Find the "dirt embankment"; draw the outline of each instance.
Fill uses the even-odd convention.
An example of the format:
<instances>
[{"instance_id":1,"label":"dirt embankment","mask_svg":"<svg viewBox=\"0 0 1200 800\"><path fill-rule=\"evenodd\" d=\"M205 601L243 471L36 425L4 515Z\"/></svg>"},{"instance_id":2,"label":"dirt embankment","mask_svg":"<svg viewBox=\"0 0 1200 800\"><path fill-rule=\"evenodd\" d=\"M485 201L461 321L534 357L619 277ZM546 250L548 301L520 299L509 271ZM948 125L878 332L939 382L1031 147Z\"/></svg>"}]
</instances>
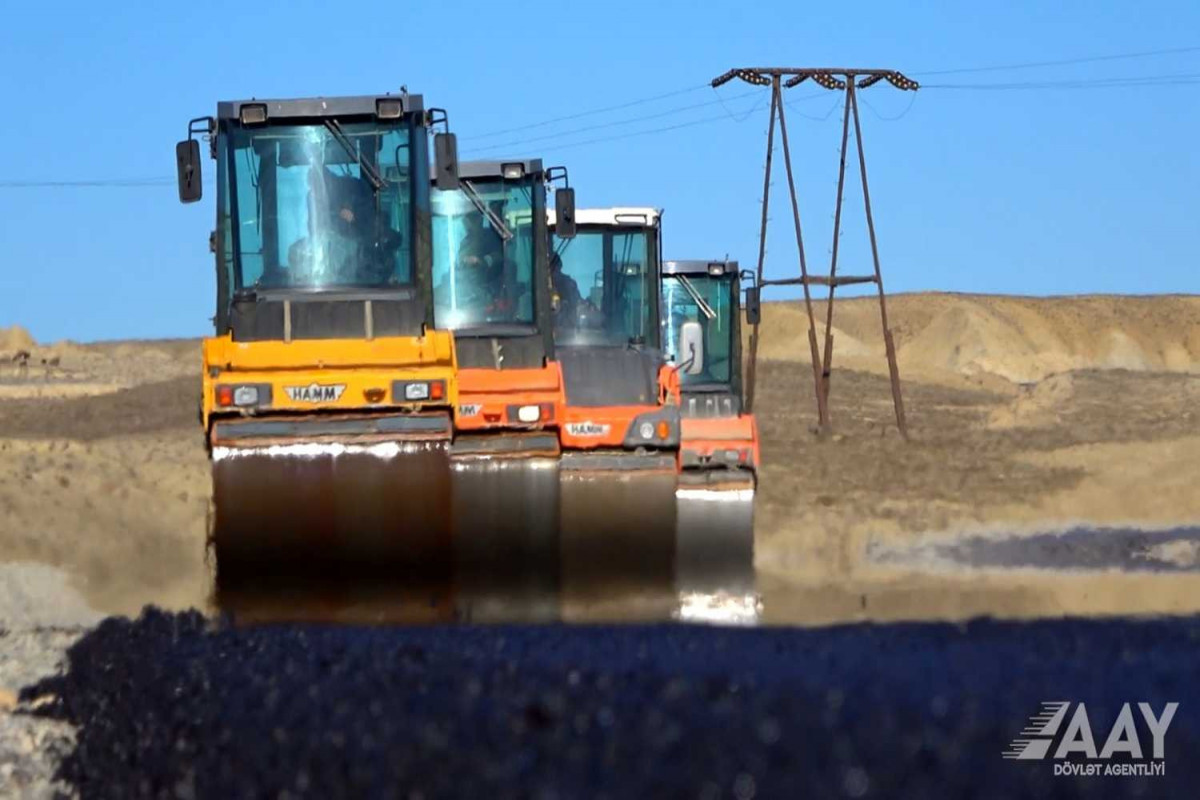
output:
<instances>
[{"instance_id":1,"label":"dirt embankment","mask_svg":"<svg viewBox=\"0 0 1200 800\"><path fill-rule=\"evenodd\" d=\"M773 619L903 618L978 614L1141 613L1187 610L1200 606L1200 580L1188 575L944 572L883 569L864 556L872 542L899 544L958 537L969 531L1016 532L1084 526L1162 527L1200 522L1200 354L1200 296L1027 298L945 294L912 294L887 299L913 441L904 444L896 433L876 299L839 300L835 303L832 408L836 437L824 442L810 433L816 422L804 304L768 303L760 332L759 415L765 464L757 518L759 572L778 587ZM818 304L818 338L823 342L825 305Z\"/></svg>"},{"instance_id":2,"label":"dirt embankment","mask_svg":"<svg viewBox=\"0 0 1200 800\"><path fill-rule=\"evenodd\" d=\"M1025 398L906 381L903 386L912 441L903 442L896 431L888 382L883 376L845 370L834 374L831 395L835 436L824 441L811 434L817 419L811 403L811 372L788 362L764 362L757 413L763 442L764 469L759 512L763 556L776 565L827 570L855 559L843 551L855 537L897 535L990 525L1094 523L1182 524L1200 518L1200 472L1200 378L1174 374L1091 371L1071 375L1070 391L1047 391L1034 406Z\"/></svg>"},{"instance_id":3,"label":"dirt embankment","mask_svg":"<svg viewBox=\"0 0 1200 800\"><path fill-rule=\"evenodd\" d=\"M896 433L875 303L869 299L838 301L832 398L834 438L817 439L805 320L797 304L767 304L761 342L757 414L762 436L764 465L757 507L757 564L766 586L783 586L766 611L774 621L824 621L832 619L1183 610L1200 608L1200 572L1172 576L942 573L886 570L866 557L872 542L894 546L974 531L1020 531L1082 525L1170 526L1200 520L1200 297L1036 299L933 294L890 297L912 440L904 444ZM1 363L0 434L0 561L37 561L65 568L88 602L102 611L132 613L150 601L173 609L204 604L210 575L202 557L210 473L196 416L198 355L195 341L55 345L63 352L55 373L18 376L7 359Z\"/></svg>"},{"instance_id":4,"label":"dirt embankment","mask_svg":"<svg viewBox=\"0 0 1200 800\"><path fill-rule=\"evenodd\" d=\"M28 330L19 325L15 325L7 328L0 328L0 354L8 355L10 358L15 357L18 352L27 351L37 345Z\"/></svg>"},{"instance_id":5,"label":"dirt embankment","mask_svg":"<svg viewBox=\"0 0 1200 800\"><path fill-rule=\"evenodd\" d=\"M117 391L121 389L176 378L191 377L198 386L199 344L197 340L114 341L91 344L64 341L47 344L36 342L25 328L14 326L0 329L0 400L33 398L88 397Z\"/></svg>"},{"instance_id":6,"label":"dirt embankment","mask_svg":"<svg viewBox=\"0 0 1200 800\"><path fill-rule=\"evenodd\" d=\"M1200 374L1200 296L1117 297L1097 296L1043 298L923 293L889 297L888 310L902 373L915 380L946 382L966 380L993 388L1001 386L996 379L1012 384L1036 382L1056 373L1087 369L1103 369ZM886 368L877 300L870 298L836 300L833 320L834 364L884 375ZM765 304L760 354L769 359L808 362L807 319L802 302ZM824 340L825 304L817 305L819 339Z\"/></svg>"},{"instance_id":7,"label":"dirt embankment","mask_svg":"<svg viewBox=\"0 0 1200 800\"><path fill-rule=\"evenodd\" d=\"M1200 609L1200 573L1163 575L1105 572L1072 574L1050 571L948 572L939 566L882 567L867 556L873 546L916 547L927 541L954 540L968 534L1018 536L1038 530L1119 526L1162 528L1200 523L1200 376L1098 369L1056 377L1014 395L909 381L903 384L912 441L902 442L895 428L889 384L884 376L846 370L835 372L832 393L833 438L824 441L810 433L816 422L809 367L791 362L764 362L758 409L764 464L756 519L757 563L766 588L768 618L774 621L964 617L979 614L1031 616L1071 613L1159 613Z\"/></svg>"},{"instance_id":8,"label":"dirt embankment","mask_svg":"<svg viewBox=\"0 0 1200 800\"><path fill-rule=\"evenodd\" d=\"M0 402L0 548L4 561L31 561L65 567L92 606L105 611L135 613L147 601L175 607L202 603L208 588L203 542L209 485L207 462L196 418L196 379L182 378L86 397L30 398Z\"/></svg>"}]
</instances>

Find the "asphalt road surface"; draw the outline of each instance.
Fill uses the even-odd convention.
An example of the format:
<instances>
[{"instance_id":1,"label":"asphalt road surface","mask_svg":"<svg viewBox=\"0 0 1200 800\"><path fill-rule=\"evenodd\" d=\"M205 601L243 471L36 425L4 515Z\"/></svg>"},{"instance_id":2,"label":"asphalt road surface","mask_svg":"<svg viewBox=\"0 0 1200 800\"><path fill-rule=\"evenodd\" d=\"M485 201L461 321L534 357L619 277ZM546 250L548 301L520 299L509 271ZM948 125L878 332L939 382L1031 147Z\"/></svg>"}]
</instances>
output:
<instances>
[{"instance_id":1,"label":"asphalt road surface","mask_svg":"<svg viewBox=\"0 0 1200 800\"><path fill-rule=\"evenodd\" d=\"M171 615L148 610L138 620L107 619L70 649L68 673L25 690L26 700L52 692L58 699L36 711L78 725L77 748L62 762L62 777L87 797L388 797L415 798L734 797L1194 797L1200 774L1196 666L1200 652L1200 619L1002 622L846 626L822 629L728 629L694 626L528 626L332 627L285 625L238 628L216 625L197 614ZM1045 701L1084 702L1097 751L1102 748L1124 703L1130 703L1144 760L1088 760L1074 754L1058 763L1158 765L1161 776L1055 776L1054 760L1007 761L1002 755ZM1159 715L1169 701L1180 705L1163 738L1163 759L1152 760L1152 736L1137 709L1142 701Z\"/></svg>"}]
</instances>

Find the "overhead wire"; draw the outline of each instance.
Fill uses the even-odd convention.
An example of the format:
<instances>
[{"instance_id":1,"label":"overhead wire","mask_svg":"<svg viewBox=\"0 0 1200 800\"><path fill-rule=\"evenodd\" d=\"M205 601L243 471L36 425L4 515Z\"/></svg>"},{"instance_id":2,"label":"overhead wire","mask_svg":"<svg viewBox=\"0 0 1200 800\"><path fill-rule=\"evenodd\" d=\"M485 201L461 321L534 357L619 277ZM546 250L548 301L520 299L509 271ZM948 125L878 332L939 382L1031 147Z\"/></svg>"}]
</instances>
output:
<instances>
[{"instance_id":1,"label":"overhead wire","mask_svg":"<svg viewBox=\"0 0 1200 800\"><path fill-rule=\"evenodd\" d=\"M533 137L528 137L517 140L471 148L468 152L481 152L511 147L588 132L666 117L687 111L719 104L724 107L724 98L674 108L666 111L626 119L622 119ZM749 91L727 98L732 101L760 95L758 91Z\"/></svg>"},{"instance_id":2,"label":"overhead wire","mask_svg":"<svg viewBox=\"0 0 1200 800\"><path fill-rule=\"evenodd\" d=\"M741 124L765 104L766 95L758 91L750 91L727 98L695 104L656 114L648 115L565 131L529 139L522 139L499 145L491 145L467 151L474 153L506 147L518 147L529 142L542 141L627 124L659 118L685 111L720 104L725 113L675 124L621 134L558 144L539 148L540 153L590 144L597 144L649 135L728 120ZM735 115L724 101L732 102L754 96L758 99L739 115ZM798 98L796 102L825 94L822 92Z\"/></svg>"},{"instance_id":3,"label":"overhead wire","mask_svg":"<svg viewBox=\"0 0 1200 800\"><path fill-rule=\"evenodd\" d=\"M823 122L828 120L836 110L842 107L844 103L844 94L835 91L836 96L834 101L824 115L819 116L808 114L801 110L795 105L798 101L817 97L830 94L830 92L823 91L821 92L807 95L796 99L792 101L785 101L785 105L796 114L801 117L812 121Z\"/></svg>"},{"instance_id":4,"label":"overhead wire","mask_svg":"<svg viewBox=\"0 0 1200 800\"><path fill-rule=\"evenodd\" d=\"M706 124L724 121L732 121L739 124L749 119L751 115L765 104L768 95L760 92L746 93L758 95L758 100L753 104L739 117L732 114L725 108L726 114L707 117L672 125L611 136L567 143L541 148L542 152L569 148L591 144L597 144L655 134ZM801 96L788 103L789 108L793 108L793 103L826 95L826 91Z\"/></svg>"},{"instance_id":5,"label":"overhead wire","mask_svg":"<svg viewBox=\"0 0 1200 800\"><path fill-rule=\"evenodd\" d=\"M911 74L919 76L929 76L1015 70L1075 65L1108 61L1123 60L1200 52L1200 46L1189 46L1184 47L1073 58L999 65L933 70L910 70Z\"/></svg>"},{"instance_id":6,"label":"overhead wire","mask_svg":"<svg viewBox=\"0 0 1200 800\"><path fill-rule=\"evenodd\" d=\"M906 106L900 113L893 116L887 116L883 115L864 97L859 97L864 106L868 108L875 117L881 121L888 122L897 121L907 115L912 109L917 99L918 92L912 92Z\"/></svg>"},{"instance_id":7,"label":"overhead wire","mask_svg":"<svg viewBox=\"0 0 1200 800\"><path fill-rule=\"evenodd\" d=\"M749 118L750 115L760 107L761 103L756 103L750 110L739 116L735 116L726 104L725 99L721 97L720 91L716 87L712 87L713 92L725 112L727 117L732 121L739 124ZM760 92L754 91L739 95L732 99L750 94L761 95Z\"/></svg>"},{"instance_id":8,"label":"overhead wire","mask_svg":"<svg viewBox=\"0 0 1200 800\"><path fill-rule=\"evenodd\" d=\"M758 95L758 100L739 115L734 114L729 108L722 103L724 115L716 115L688 121L677 124L621 134L566 143L540 148L543 152L570 148L583 145L598 144L667 132L702 125L725 121L730 121L741 124L747 120L765 104L767 96L760 92L749 92L729 99L733 100L753 95ZM789 108L796 110L799 102L829 94L823 91L806 95L787 102ZM821 119L828 119L834 109L841 106L841 98L831 108ZM573 133L610 126L604 125L571 132ZM810 119L819 119L797 110L798 114ZM640 118L636 121L658 117L667 115L661 114ZM539 138L556 138L566 132L552 136ZM714 103L704 103L696 106L711 105Z\"/></svg>"},{"instance_id":9,"label":"overhead wire","mask_svg":"<svg viewBox=\"0 0 1200 800\"><path fill-rule=\"evenodd\" d=\"M1029 81L998 83L939 83L922 84L922 89L1019 90L1054 89L1086 89L1128 87L1178 86L1200 83L1200 73L1178 73L1176 74L1130 76L1088 79L1068 79L1045 81Z\"/></svg>"},{"instance_id":10,"label":"overhead wire","mask_svg":"<svg viewBox=\"0 0 1200 800\"><path fill-rule=\"evenodd\" d=\"M543 152L614 141L672 131L704 124L710 124L716 122L728 121L728 117L723 114L657 128L630 132L630 133L573 142L542 148Z\"/></svg>"},{"instance_id":11,"label":"overhead wire","mask_svg":"<svg viewBox=\"0 0 1200 800\"><path fill-rule=\"evenodd\" d=\"M706 82L623 102L460 138L464 142L477 141L507 134L516 134L584 118L628 109L709 89L717 94L713 100L684 105L659 112L582 126L568 130L468 148L468 153L479 153L586 134L591 132L658 119L713 105L721 105L723 114L643 130L552 144L539 150L550 151L651 135L724 121L743 122L763 105L762 93L755 91L724 97ZM1200 84L1200 72L1135 76L985 83L923 83L921 89L1004 91L1068 89L1075 90L1133 87L1183 86ZM920 77L1054 67L1200 52L1200 46L1184 47L978 67L917 71L911 73ZM170 177L154 178L78 180L0 180L0 189L57 188L130 188L168 186L176 181ZM823 116L808 115L793 104L826 94L818 92L787 101L788 107L801 116L816 121L826 121L843 102L840 97ZM865 98L864 103L880 120L893 121L907 115L915 101L915 92L904 111L893 117L882 116ZM738 115L727 104L759 94L759 100Z\"/></svg>"},{"instance_id":12,"label":"overhead wire","mask_svg":"<svg viewBox=\"0 0 1200 800\"><path fill-rule=\"evenodd\" d=\"M464 141L486 138L526 130L533 129L590 116L621 110L652 102L695 92L710 88L710 84L706 83L651 96L636 99L619 104L587 110L566 115L516 126L461 138Z\"/></svg>"}]
</instances>

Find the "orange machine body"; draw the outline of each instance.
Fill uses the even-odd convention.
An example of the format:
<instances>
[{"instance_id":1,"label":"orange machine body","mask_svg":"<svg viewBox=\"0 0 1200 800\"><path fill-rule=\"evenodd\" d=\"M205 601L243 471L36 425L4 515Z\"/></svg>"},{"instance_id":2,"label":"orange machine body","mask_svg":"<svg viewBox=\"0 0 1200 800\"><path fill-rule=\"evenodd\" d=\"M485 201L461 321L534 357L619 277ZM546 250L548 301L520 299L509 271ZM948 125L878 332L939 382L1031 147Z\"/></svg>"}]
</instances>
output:
<instances>
[{"instance_id":1,"label":"orange machine body","mask_svg":"<svg viewBox=\"0 0 1200 800\"><path fill-rule=\"evenodd\" d=\"M737 416L706 418L683 417L681 424L680 467L726 466L757 471L760 461L759 438L755 417L751 414L738 414Z\"/></svg>"},{"instance_id":2,"label":"orange machine body","mask_svg":"<svg viewBox=\"0 0 1200 800\"><path fill-rule=\"evenodd\" d=\"M564 418L565 401L561 368L558 363L551 361L539 368L501 370L481 368L461 368L458 372L458 403L455 415L457 429L466 432L482 432L499 429L539 430L557 428Z\"/></svg>"},{"instance_id":3,"label":"orange machine body","mask_svg":"<svg viewBox=\"0 0 1200 800\"><path fill-rule=\"evenodd\" d=\"M710 472L713 479L724 483L725 473L738 472L755 477L761 462L756 418L744 410L740 354L741 340L740 273L737 261L723 260L672 260L664 262L662 292L666 318L668 360L678 364L682 379L680 465L681 476L697 477ZM719 366L712 372L714 359Z\"/></svg>"},{"instance_id":4,"label":"orange machine body","mask_svg":"<svg viewBox=\"0 0 1200 800\"><path fill-rule=\"evenodd\" d=\"M457 401L454 410L454 434L467 442L455 452L466 455L516 455L503 445L509 434L554 433L562 419L565 400L563 372L554 355L552 327L553 320L545 198L549 172L540 159L462 161L457 167L461 184L452 190L433 187L431 198L435 319L437 326L455 332ZM500 451L481 443L492 440ZM479 217L478 229L469 226ZM535 437L538 442L557 437Z\"/></svg>"},{"instance_id":5,"label":"orange machine body","mask_svg":"<svg viewBox=\"0 0 1200 800\"><path fill-rule=\"evenodd\" d=\"M661 258L661 209L646 207L576 209L573 220L578 229L574 241L559 249L562 274L574 283L578 294L577 325L556 327L555 338L564 368L566 405L559 433L563 455L581 455L580 465L602 463L592 458L613 458L623 464L619 469L656 469L676 461L680 438L680 381L677 370L665 364L661 357L661 320L658 293ZM550 213L551 228L557 230L556 211Z\"/></svg>"},{"instance_id":6,"label":"orange machine body","mask_svg":"<svg viewBox=\"0 0 1200 800\"><path fill-rule=\"evenodd\" d=\"M668 406L678 407L680 399L680 386L677 371L664 365L658 372L659 399L657 403L641 405L585 406L564 405L560 437L564 450L587 450L621 448L631 441L648 440L652 442L678 440L679 432L673 427L678 424L669 417L658 419L662 410ZM653 426L653 436L645 437L639 429L644 423Z\"/></svg>"}]
</instances>

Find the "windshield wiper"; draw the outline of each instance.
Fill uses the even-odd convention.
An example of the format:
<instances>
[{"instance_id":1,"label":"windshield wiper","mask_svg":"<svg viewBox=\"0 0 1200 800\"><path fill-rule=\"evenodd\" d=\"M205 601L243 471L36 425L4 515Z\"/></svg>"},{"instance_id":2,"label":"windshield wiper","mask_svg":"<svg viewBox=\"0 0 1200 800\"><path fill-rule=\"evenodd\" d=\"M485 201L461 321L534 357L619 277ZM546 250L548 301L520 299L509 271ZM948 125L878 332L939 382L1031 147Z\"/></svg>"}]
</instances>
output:
<instances>
[{"instance_id":1,"label":"windshield wiper","mask_svg":"<svg viewBox=\"0 0 1200 800\"><path fill-rule=\"evenodd\" d=\"M678 274L673 277L677 278L707 319L711 320L715 318L716 314L709 303L700 295L698 291L687 277L681 274Z\"/></svg>"},{"instance_id":2,"label":"windshield wiper","mask_svg":"<svg viewBox=\"0 0 1200 800\"><path fill-rule=\"evenodd\" d=\"M510 241L514 235L499 216L494 213L484 202L473 185L469 180L461 179L459 185L472 203L490 222L493 227L505 242Z\"/></svg>"},{"instance_id":3,"label":"windshield wiper","mask_svg":"<svg viewBox=\"0 0 1200 800\"><path fill-rule=\"evenodd\" d=\"M385 183L373 165L368 162L354 146L336 120L332 119L325 119L324 125L347 154L356 160L362 172L367 178L376 194L382 189Z\"/></svg>"}]
</instances>

